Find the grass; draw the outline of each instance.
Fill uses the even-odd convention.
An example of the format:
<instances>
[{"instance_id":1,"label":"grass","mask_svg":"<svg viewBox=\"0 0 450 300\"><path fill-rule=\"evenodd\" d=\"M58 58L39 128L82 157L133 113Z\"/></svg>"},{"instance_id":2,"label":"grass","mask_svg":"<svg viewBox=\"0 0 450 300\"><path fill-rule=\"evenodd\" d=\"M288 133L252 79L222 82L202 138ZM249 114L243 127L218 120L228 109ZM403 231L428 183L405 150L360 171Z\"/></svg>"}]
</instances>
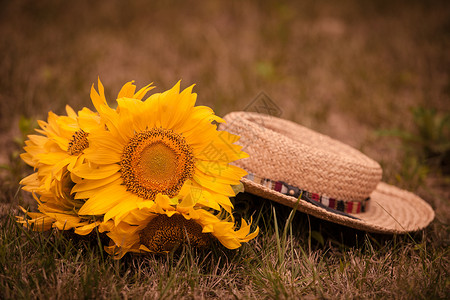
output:
<instances>
[{"instance_id":1,"label":"grass","mask_svg":"<svg viewBox=\"0 0 450 300\"><path fill-rule=\"evenodd\" d=\"M157 298L310 298L360 298L445 299L450 297L450 227L450 181L448 169L448 120L450 97L450 8L447 1L341 1L337 4L332 1L208 1L200 5L192 1L119 1L95 2L82 0L74 2L5 0L0 11L0 210L0 299ZM236 110L256 110L261 91L270 99L272 107L284 118L295 121L352 145L380 162L384 168L383 180L417 193L436 210L436 219L426 230L409 235L391 236L370 234L322 221L249 194L240 194L235 200L236 216L252 217L262 232L255 240L233 252L217 245L208 250L198 251L184 247L172 255L126 256L120 261L111 260L101 249L106 240L101 236L80 237L59 232L39 234L19 227L14 220L19 204L34 210L37 206L30 195L20 190L17 182L32 171L18 158L25 134L50 110L62 114L66 103L75 108L90 107L89 90L97 75L101 77L110 100L124 82L134 79L139 87L153 80L160 91L170 87L181 78L183 87L197 83L198 103L210 106L221 116ZM380 136L379 132L390 132L392 136Z\"/></svg>"},{"instance_id":2,"label":"grass","mask_svg":"<svg viewBox=\"0 0 450 300\"><path fill-rule=\"evenodd\" d=\"M301 296L332 298L416 298L420 299L445 298L448 291L448 249L434 245L428 232L414 236L378 236L341 228L296 214L292 219L283 217L294 214L286 208L265 202L258 210L262 212L258 221L264 231L256 240L236 251L231 251L217 245L210 250L201 251L193 250L186 246L173 255L125 256L120 262L103 255L100 242L94 237L80 237L59 232L52 234L40 234L26 231L17 225L11 217L3 217L1 231L0 266L3 271L0 278L0 284L4 298L26 299L35 298L91 298L110 299L127 297L132 298L146 297L151 298L295 298ZM324 245L311 238L311 232L319 229L327 245ZM334 234L340 231L348 236L339 238Z\"/></svg>"}]
</instances>

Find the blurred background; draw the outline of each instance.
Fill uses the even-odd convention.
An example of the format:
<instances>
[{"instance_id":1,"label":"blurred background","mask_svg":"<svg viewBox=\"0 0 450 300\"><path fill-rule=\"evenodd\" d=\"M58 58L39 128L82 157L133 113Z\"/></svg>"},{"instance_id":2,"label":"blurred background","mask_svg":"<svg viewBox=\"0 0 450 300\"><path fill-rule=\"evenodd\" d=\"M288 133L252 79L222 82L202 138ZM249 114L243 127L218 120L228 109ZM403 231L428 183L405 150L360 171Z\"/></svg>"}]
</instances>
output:
<instances>
[{"instance_id":1,"label":"blurred background","mask_svg":"<svg viewBox=\"0 0 450 300\"><path fill-rule=\"evenodd\" d=\"M281 117L292 120L356 147L381 163L384 168L384 180L417 192L436 208L440 208L441 219L446 220L448 216L449 183L450 39L450 1L359 1L355 0L327 1L108 1L46 1L2 0L0 15L0 161L1 170L0 202L6 203L17 197L20 178L31 172L18 158L25 137L36 125L36 119L46 119L49 110L62 115L66 103L78 110L85 106L93 109L89 96L90 87L100 77L105 87L107 98L112 102L125 81L135 80L138 88L154 81L158 92L168 89L181 79L183 88L195 83L199 104L211 106L220 117L232 111L250 109L263 97L274 106Z\"/></svg>"}]
</instances>

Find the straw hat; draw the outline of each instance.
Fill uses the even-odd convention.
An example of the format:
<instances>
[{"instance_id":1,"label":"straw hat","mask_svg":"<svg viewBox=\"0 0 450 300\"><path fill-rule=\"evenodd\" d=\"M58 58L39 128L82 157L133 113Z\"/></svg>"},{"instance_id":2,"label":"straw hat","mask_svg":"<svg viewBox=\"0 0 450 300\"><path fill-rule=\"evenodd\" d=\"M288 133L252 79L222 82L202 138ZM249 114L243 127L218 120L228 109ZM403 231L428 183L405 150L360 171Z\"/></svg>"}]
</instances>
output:
<instances>
[{"instance_id":1,"label":"straw hat","mask_svg":"<svg viewBox=\"0 0 450 300\"><path fill-rule=\"evenodd\" d=\"M221 125L221 129L240 136L239 144L243 146L250 157L236 161L236 165L244 169L249 173L242 181L245 187L245 191L280 203L292 207L296 206L299 211L333 222L365 231L377 233L404 233L424 229L434 218L434 211L427 203L415 194L381 182L382 169L379 164L355 149L331 138L289 121L262 114L246 112L234 112L225 116L226 123Z\"/></svg>"}]
</instances>

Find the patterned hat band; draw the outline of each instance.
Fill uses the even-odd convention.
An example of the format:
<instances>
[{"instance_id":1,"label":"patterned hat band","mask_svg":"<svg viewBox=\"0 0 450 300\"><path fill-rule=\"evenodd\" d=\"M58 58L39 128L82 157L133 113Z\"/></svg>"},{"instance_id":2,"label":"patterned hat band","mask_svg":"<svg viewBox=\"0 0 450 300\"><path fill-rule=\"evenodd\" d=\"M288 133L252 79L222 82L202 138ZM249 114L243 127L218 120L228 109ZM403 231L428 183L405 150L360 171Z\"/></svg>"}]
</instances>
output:
<instances>
[{"instance_id":1,"label":"patterned hat band","mask_svg":"<svg viewBox=\"0 0 450 300\"><path fill-rule=\"evenodd\" d=\"M362 201L350 201L340 200L316 193L313 193L288 184L282 181L276 181L254 175L256 174L249 173L245 178L272 190L288 196L299 198L317 206L321 207L331 212L346 216L352 218L357 218L348 214L356 214L365 212L368 209L370 197L367 198Z\"/></svg>"}]
</instances>

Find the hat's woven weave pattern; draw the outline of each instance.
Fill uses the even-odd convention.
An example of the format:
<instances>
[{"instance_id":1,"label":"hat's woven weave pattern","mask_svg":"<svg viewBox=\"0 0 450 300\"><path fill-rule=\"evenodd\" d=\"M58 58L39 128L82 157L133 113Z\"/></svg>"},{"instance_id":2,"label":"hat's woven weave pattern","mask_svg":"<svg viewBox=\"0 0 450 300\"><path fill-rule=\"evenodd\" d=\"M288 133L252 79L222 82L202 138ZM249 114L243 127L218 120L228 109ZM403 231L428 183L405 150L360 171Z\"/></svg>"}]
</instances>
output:
<instances>
[{"instance_id":1,"label":"hat's woven weave pattern","mask_svg":"<svg viewBox=\"0 0 450 300\"><path fill-rule=\"evenodd\" d=\"M248 112L232 112L225 117L227 124L222 124L221 128L241 136L240 142L245 152L251 153L250 157L236 162L238 166L258 176L267 177L277 181L282 181L306 191L335 199L344 199L348 201L362 201L368 198L381 179L382 171L378 163L358 151L342 143L287 120L276 119L274 123L272 117Z\"/></svg>"}]
</instances>

